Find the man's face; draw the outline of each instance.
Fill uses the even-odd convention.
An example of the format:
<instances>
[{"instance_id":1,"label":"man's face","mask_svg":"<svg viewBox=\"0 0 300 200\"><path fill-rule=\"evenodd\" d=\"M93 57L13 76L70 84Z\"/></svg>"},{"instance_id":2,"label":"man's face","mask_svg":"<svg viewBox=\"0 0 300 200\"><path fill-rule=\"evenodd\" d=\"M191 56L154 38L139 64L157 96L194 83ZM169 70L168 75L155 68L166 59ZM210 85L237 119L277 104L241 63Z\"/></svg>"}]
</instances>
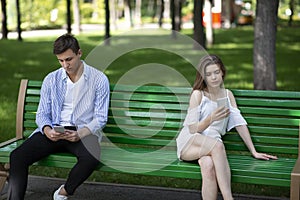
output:
<instances>
[{"instance_id":1,"label":"man's face","mask_svg":"<svg viewBox=\"0 0 300 200\"><path fill-rule=\"evenodd\" d=\"M60 54L57 54L56 56L58 60L61 65L69 75L73 75L76 74L81 64L81 60L80 60L82 53L80 49L77 54L75 53L70 49L69 49L64 52Z\"/></svg>"}]
</instances>

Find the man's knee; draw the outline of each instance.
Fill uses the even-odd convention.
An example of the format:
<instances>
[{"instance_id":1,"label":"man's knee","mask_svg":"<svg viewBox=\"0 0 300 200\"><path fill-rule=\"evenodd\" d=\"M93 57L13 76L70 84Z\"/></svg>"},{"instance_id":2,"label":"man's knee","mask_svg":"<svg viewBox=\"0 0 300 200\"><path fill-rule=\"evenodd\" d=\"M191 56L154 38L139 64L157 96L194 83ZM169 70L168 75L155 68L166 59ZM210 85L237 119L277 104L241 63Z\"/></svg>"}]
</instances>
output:
<instances>
[{"instance_id":1,"label":"man's knee","mask_svg":"<svg viewBox=\"0 0 300 200\"><path fill-rule=\"evenodd\" d=\"M16 161L23 161L21 160L25 157L23 155L22 157L21 150L20 152L18 148L14 150L10 153L10 163L12 163Z\"/></svg>"},{"instance_id":2,"label":"man's knee","mask_svg":"<svg viewBox=\"0 0 300 200\"><path fill-rule=\"evenodd\" d=\"M79 162L80 161L86 165L91 166L89 167L93 168L97 167L100 162L100 160L93 155L89 154L90 155L87 155L84 157L79 158Z\"/></svg>"},{"instance_id":3,"label":"man's knee","mask_svg":"<svg viewBox=\"0 0 300 200\"><path fill-rule=\"evenodd\" d=\"M96 158L94 158L90 160L90 165L94 166L95 169L99 164L101 162Z\"/></svg>"}]
</instances>

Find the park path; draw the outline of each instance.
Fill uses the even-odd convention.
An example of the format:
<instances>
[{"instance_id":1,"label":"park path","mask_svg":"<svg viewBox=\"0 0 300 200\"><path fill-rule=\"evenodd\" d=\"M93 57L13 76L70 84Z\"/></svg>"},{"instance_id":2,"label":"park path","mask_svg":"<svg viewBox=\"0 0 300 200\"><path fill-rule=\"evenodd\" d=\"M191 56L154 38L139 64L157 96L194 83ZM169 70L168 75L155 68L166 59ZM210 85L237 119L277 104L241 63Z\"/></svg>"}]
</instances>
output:
<instances>
[{"instance_id":1,"label":"park path","mask_svg":"<svg viewBox=\"0 0 300 200\"><path fill-rule=\"evenodd\" d=\"M36 37L51 36L58 36L63 34L67 32L68 31L64 28L60 29L56 29L40 30L22 31L21 35L23 39L24 38ZM95 32L99 31L99 35L100 34L104 35L104 25L102 24L82 24L81 27L82 33ZM133 30L125 24L121 23L119 23L117 27L115 27L111 24L111 31L126 31ZM158 24L150 23L149 24L145 24L141 25L135 27L135 29L142 28L159 28ZM8 35L8 39L16 39L19 37L18 36L17 32L9 32ZM184 23L182 28L192 28L193 25L190 23ZM171 25L169 24L164 24L162 28L171 30ZM73 31L72 33L76 35L78 34ZM2 34L0 32L0 38L2 38ZM71 29L74 30L74 28Z\"/></svg>"},{"instance_id":2,"label":"park path","mask_svg":"<svg viewBox=\"0 0 300 200\"><path fill-rule=\"evenodd\" d=\"M201 200L200 191L196 190L181 189L177 189L161 187L139 186L132 185L118 184L104 183L86 182L78 188L73 196L68 199L73 200L186 200L184 199L193 200ZM55 189L65 182L63 179L53 178L34 176L29 176L28 186L26 194L25 200L52 200L52 195ZM235 194L234 197L235 200L288 200L283 198L271 197L258 196L246 195L241 195ZM6 199L6 195L5 190L1 195L0 199ZM223 200L219 195L218 200Z\"/></svg>"}]
</instances>

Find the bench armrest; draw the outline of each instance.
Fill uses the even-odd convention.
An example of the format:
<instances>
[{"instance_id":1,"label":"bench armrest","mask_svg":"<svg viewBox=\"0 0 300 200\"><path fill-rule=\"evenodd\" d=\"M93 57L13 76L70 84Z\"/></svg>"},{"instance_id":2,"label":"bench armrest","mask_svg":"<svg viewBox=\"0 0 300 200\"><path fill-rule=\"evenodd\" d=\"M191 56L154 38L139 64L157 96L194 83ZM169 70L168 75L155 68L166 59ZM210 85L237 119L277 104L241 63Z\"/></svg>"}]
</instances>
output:
<instances>
[{"instance_id":1,"label":"bench armrest","mask_svg":"<svg viewBox=\"0 0 300 200\"><path fill-rule=\"evenodd\" d=\"M23 122L24 110L26 94L27 87L28 81L27 79L22 79L20 85L18 97L17 107L16 120L16 138L19 139L23 138Z\"/></svg>"},{"instance_id":2,"label":"bench armrest","mask_svg":"<svg viewBox=\"0 0 300 200\"><path fill-rule=\"evenodd\" d=\"M300 196L299 192L300 180L300 159L299 156L295 164L295 165L291 174L291 178L290 195L290 199L293 200L299 199L299 194Z\"/></svg>"},{"instance_id":3,"label":"bench armrest","mask_svg":"<svg viewBox=\"0 0 300 200\"><path fill-rule=\"evenodd\" d=\"M300 185L300 120L299 123L299 136L298 153L298 157L294 167L291 174L291 178L290 195L290 199L293 200L299 199L300 195L299 189Z\"/></svg>"},{"instance_id":4,"label":"bench armrest","mask_svg":"<svg viewBox=\"0 0 300 200\"><path fill-rule=\"evenodd\" d=\"M19 138L14 138L10 139L1 143L0 144L0 148L1 148L10 144L19 140L21 139Z\"/></svg>"},{"instance_id":5,"label":"bench armrest","mask_svg":"<svg viewBox=\"0 0 300 200\"><path fill-rule=\"evenodd\" d=\"M300 176L300 159L299 156L292 171L292 176Z\"/></svg>"}]
</instances>

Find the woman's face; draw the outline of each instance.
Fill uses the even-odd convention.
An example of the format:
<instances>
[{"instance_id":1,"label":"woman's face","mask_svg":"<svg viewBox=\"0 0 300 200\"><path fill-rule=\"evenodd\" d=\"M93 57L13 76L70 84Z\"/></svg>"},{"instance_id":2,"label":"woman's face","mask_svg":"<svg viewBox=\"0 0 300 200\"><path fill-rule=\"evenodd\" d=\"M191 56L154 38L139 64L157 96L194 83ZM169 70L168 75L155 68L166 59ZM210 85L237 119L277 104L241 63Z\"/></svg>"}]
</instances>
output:
<instances>
[{"instance_id":1,"label":"woman's face","mask_svg":"<svg viewBox=\"0 0 300 200\"><path fill-rule=\"evenodd\" d=\"M219 87L223 84L223 73L219 66L215 64L211 64L213 65L208 65L205 70L204 75L206 82L207 86L210 87L214 88Z\"/></svg>"}]
</instances>

